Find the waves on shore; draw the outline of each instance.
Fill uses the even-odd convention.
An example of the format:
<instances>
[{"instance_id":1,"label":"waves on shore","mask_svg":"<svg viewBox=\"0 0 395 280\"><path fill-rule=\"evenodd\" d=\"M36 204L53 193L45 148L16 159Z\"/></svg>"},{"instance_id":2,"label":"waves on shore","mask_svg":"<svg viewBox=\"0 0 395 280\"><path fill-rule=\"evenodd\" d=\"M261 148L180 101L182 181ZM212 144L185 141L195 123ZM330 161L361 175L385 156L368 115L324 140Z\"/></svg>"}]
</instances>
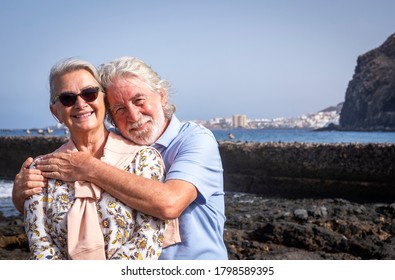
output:
<instances>
[{"instance_id":1,"label":"waves on shore","mask_svg":"<svg viewBox=\"0 0 395 280\"><path fill-rule=\"evenodd\" d=\"M15 208L12 202L11 196L12 194L13 181L11 180L0 180L0 207L1 211L5 217L14 216L20 215L19 214L19 213Z\"/></svg>"},{"instance_id":2,"label":"waves on shore","mask_svg":"<svg viewBox=\"0 0 395 280\"><path fill-rule=\"evenodd\" d=\"M11 197L13 182L12 180L0 180L0 198L9 198Z\"/></svg>"}]
</instances>

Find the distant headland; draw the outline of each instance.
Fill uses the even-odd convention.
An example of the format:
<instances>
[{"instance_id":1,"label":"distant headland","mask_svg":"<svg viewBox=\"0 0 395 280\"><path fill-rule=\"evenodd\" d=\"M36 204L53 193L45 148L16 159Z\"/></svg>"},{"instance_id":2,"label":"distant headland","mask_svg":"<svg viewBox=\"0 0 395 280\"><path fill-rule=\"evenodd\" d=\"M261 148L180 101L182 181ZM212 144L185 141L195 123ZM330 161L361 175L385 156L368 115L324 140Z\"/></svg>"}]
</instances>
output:
<instances>
[{"instance_id":1,"label":"distant headland","mask_svg":"<svg viewBox=\"0 0 395 280\"><path fill-rule=\"evenodd\" d=\"M345 100L335 106L331 106L321 111L292 118L285 118L281 117L272 119L248 120L246 115L235 115L231 118L218 118L207 121L202 121L201 124L211 129L246 128L257 129L268 128L305 128L320 130L365 131L395 131L395 34L391 34L382 45L361 55L357 59L357 64L352 78L348 85L345 95Z\"/></svg>"}]
</instances>

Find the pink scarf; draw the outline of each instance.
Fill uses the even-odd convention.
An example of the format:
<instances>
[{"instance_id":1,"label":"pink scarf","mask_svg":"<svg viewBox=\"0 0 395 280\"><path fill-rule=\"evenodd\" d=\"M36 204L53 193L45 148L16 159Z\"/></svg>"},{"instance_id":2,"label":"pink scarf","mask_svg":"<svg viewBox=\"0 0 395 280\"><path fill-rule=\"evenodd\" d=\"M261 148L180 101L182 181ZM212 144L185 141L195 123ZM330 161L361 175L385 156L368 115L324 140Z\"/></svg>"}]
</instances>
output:
<instances>
[{"instance_id":1,"label":"pink scarf","mask_svg":"<svg viewBox=\"0 0 395 280\"><path fill-rule=\"evenodd\" d=\"M96 200L100 199L101 193L101 189L92 183L78 181L74 183L75 191L75 200L73 205L67 214L68 248L70 258L74 260L105 260L104 239L97 213Z\"/></svg>"},{"instance_id":2,"label":"pink scarf","mask_svg":"<svg viewBox=\"0 0 395 280\"><path fill-rule=\"evenodd\" d=\"M76 260L105 260L104 239L97 213L96 201L100 199L102 190L92 183L80 181L74 182L75 196L74 204L70 209L67 215L67 224L68 252L71 259ZM60 147L56 152L76 152L78 151L71 138L67 143Z\"/></svg>"}]
</instances>

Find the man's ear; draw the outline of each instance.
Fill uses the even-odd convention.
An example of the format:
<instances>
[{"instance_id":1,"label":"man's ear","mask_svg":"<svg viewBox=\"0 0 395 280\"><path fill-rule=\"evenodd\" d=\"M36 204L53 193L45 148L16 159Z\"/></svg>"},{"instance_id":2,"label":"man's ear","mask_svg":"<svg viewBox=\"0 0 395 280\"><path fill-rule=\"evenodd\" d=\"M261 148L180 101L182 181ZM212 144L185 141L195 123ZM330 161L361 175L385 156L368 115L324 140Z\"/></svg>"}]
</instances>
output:
<instances>
[{"instance_id":1,"label":"man's ear","mask_svg":"<svg viewBox=\"0 0 395 280\"><path fill-rule=\"evenodd\" d=\"M161 99L161 103L162 107L166 106L166 105L168 102L168 97L166 93L165 93L163 89L160 90Z\"/></svg>"}]
</instances>

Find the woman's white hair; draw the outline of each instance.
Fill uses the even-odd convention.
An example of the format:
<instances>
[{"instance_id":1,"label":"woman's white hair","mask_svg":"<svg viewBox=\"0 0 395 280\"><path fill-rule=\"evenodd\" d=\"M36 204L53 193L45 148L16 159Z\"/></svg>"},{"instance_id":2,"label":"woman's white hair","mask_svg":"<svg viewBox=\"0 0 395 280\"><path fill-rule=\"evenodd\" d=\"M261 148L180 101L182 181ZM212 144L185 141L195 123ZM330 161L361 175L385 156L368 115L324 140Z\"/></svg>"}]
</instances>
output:
<instances>
[{"instance_id":1,"label":"woman's white hair","mask_svg":"<svg viewBox=\"0 0 395 280\"><path fill-rule=\"evenodd\" d=\"M77 58L72 57L60 61L55 64L51 69L49 77L50 93L50 102L55 98L56 92L55 93L56 87L56 79L61 76L68 73L79 70L85 70L92 74L92 76L96 79L99 84L101 84L100 77L98 71L94 65L87 61L82 60Z\"/></svg>"}]
</instances>

